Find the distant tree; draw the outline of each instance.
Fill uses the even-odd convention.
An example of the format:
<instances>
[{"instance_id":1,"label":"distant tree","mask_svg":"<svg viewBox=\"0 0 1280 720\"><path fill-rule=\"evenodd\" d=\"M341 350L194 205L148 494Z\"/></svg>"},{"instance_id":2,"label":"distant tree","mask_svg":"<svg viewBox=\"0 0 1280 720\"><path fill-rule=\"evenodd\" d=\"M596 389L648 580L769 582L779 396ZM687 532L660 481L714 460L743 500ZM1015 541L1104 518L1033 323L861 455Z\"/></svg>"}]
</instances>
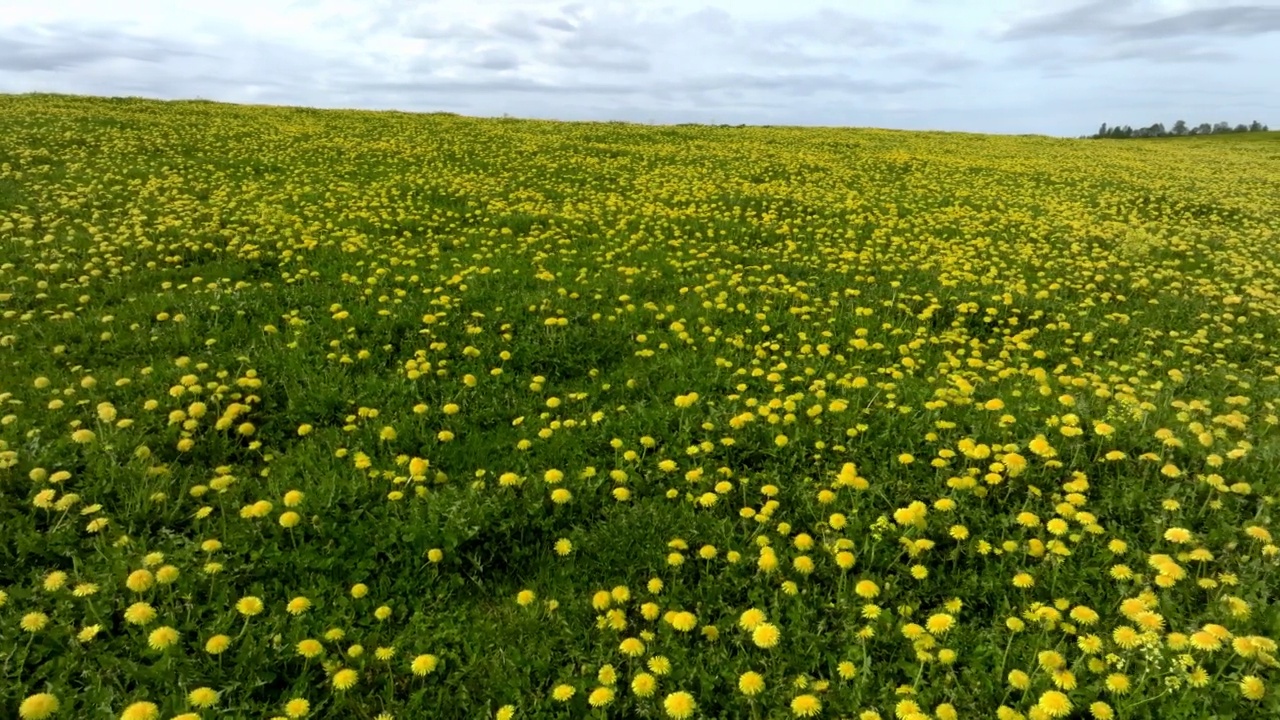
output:
<instances>
[{"instance_id":1,"label":"distant tree","mask_svg":"<svg viewBox=\"0 0 1280 720\"><path fill-rule=\"evenodd\" d=\"M1162 122L1156 122L1149 126L1134 128L1128 125L1109 125L1103 122L1096 133L1081 138L1099 139L1154 138L1159 137L1251 132L1266 132L1268 127L1255 120L1250 125L1240 124L1233 126L1224 120L1213 124L1203 123L1197 126L1190 126L1183 120L1177 120L1168 130Z\"/></svg>"}]
</instances>

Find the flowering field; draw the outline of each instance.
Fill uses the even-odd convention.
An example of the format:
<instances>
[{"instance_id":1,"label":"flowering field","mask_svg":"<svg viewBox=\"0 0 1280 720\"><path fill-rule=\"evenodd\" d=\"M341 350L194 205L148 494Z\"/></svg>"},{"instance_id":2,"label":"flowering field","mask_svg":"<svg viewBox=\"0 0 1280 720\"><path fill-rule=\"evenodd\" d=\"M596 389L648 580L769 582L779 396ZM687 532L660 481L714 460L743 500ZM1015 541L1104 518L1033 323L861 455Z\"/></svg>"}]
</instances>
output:
<instances>
[{"instance_id":1,"label":"flowering field","mask_svg":"<svg viewBox=\"0 0 1280 720\"><path fill-rule=\"evenodd\" d=\"M1104 141L835 129L646 127L40 96L1 97L0 115L0 718L898 718L1258 718L1279 716L1276 499L1280 479L1280 141Z\"/></svg>"}]
</instances>

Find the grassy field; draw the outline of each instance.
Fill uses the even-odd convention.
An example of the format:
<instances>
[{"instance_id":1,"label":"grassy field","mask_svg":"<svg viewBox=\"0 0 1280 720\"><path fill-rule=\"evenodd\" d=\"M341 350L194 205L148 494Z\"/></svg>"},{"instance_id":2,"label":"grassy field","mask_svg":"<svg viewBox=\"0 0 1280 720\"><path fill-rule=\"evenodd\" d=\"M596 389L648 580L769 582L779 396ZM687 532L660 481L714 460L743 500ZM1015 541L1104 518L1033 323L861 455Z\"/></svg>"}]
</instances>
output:
<instances>
[{"instance_id":1,"label":"grassy field","mask_svg":"<svg viewBox=\"0 0 1280 720\"><path fill-rule=\"evenodd\" d=\"M1276 145L1253 137L1117 142L846 129L658 127L29 95L0 98L0 718L47 718L897 718L1258 718L1279 716L1276 497L1280 482L1280 166Z\"/></svg>"}]
</instances>

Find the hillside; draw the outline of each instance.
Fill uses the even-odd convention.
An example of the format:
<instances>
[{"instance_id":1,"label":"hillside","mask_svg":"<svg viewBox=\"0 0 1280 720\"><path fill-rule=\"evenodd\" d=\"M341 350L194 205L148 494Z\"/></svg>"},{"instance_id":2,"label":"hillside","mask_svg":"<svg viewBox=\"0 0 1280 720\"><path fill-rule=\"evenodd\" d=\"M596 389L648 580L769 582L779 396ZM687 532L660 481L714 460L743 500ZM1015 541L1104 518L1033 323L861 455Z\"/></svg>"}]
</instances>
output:
<instances>
[{"instance_id":1,"label":"hillside","mask_svg":"<svg viewBox=\"0 0 1280 720\"><path fill-rule=\"evenodd\" d=\"M658 127L38 95L0 97L0 589L0 716L166 718L957 718L1251 718L1277 716L1275 495L1280 487L1280 171L1274 134L1120 142L851 129Z\"/></svg>"}]
</instances>

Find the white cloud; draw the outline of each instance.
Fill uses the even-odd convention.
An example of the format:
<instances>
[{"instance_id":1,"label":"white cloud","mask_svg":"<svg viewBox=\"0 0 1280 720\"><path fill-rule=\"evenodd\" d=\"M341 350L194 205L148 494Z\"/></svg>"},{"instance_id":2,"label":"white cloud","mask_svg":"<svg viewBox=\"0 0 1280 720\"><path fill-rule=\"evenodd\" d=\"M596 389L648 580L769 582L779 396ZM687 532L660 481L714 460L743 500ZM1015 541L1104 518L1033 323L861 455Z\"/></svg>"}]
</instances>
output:
<instances>
[{"instance_id":1,"label":"white cloud","mask_svg":"<svg viewBox=\"0 0 1280 720\"><path fill-rule=\"evenodd\" d=\"M226 0L216 3L181 0L44 0L20 5L0 17L0 92L49 91L415 110L448 110L471 114L643 121L862 125L1075 135L1091 131L1101 121L1139 125L1176 119L1279 122L1280 94L1267 72L1280 58L1280 0L1242 5L1201 0L1053 0L1032 4L1003 0L905 0L899 3L833 4L810 0L710 0L698 5L665 1L425 0Z\"/></svg>"}]
</instances>

